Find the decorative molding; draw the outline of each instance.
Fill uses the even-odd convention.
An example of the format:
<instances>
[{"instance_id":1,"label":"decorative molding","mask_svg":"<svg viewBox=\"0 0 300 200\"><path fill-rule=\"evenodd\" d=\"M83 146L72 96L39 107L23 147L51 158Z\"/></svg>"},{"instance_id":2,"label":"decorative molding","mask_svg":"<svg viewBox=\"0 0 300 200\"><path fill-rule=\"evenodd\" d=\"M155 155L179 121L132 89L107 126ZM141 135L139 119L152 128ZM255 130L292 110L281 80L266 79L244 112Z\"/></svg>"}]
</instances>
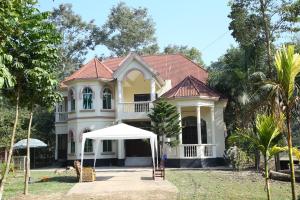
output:
<instances>
[{"instance_id":1,"label":"decorative molding","mask_svg":"<svg viewBox=\"0 0 300 200\"><path fill-rule=\"evenodd\" d=\"M80 117L68 118L67 122L68 121L82 119L115 119L115 116L93 116L91 117Z\"/></svg>"},{"instance_id":2,"label":"decorative molding","mask_svg":"<svg viewBox=\"0 0 300 200\"><path fill-rule=\"evenodd\" d=\"M95 109L81 109L80 112L95 112Z\"/></svg>"}]
</instances>

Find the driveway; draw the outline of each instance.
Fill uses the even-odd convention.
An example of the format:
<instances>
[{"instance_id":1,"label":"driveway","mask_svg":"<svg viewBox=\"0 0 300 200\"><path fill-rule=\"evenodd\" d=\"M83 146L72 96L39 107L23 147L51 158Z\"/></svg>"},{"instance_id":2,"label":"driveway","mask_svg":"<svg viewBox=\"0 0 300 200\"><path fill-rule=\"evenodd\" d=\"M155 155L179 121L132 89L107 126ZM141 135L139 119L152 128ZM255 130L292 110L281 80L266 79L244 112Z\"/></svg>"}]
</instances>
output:
<instances>
[{"instance_id":1,"label":"driveway","mask_svg":"<svg viewBox=\"0 0 300 200\"><path fill-rule=\"evenodd\" d=\"M91 182L79 183L75 184L69 191L67 195L70 197L83 196L87 199L93 198L114 199L133 199L137 200L142 199L153 199L157 200L162 199L176 199L178 195L178 191L176 187L171 183L169 181L158 178L154 181L152 178L152 169L148 168L100 168L96 170L96 174L97 178L95 182Z\"/></svg>"}]
</instances>

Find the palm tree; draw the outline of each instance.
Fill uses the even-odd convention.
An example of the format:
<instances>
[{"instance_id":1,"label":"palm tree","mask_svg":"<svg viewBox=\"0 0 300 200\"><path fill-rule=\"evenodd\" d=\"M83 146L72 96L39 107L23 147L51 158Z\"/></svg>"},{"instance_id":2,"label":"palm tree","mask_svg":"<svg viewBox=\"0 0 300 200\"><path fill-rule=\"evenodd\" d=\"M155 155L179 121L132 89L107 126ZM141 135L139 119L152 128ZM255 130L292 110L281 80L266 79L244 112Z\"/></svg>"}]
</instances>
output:
<instances>
[{"instance_id":1,"label":"palm tree","mask_svg":"<svg viewBox=\"0 0 300 200\"><path fill-rule=\"evenodd\" d=\"M278 146L278 142L280 138L281 134L281 130L283 119L283 115L280 116L280 118L275 118L274 115L266 115L258 114L255 121L256 125L256 134L249 130L238 130L228 138L229 143L233 144L237 144L241 142L246 142L250 145L249 148L256 148L260 151L264 158L265 174L265 179L267 191L267 196L268 200L272 199L270 195L269 174L269 170L268 161L275 155L279 153L287 150L287 147L282 147Z\"/></svg>"},{"instance_id":2,"label":"palm tree","mask_svg":"<svg viewBox=\"0 0 300 200\"><path fill-rule=\"evenodd\" d=\"M292 155L293 149L292 142L292 138L291 121L292 111L295 105L296 100L298 100L297 96L295 93L299 90L295 90L296 86L295 81L296 76L300 73L300 55L294 53L294 46L290 45L286 47L285 46L280 50L278 50L275 56L275 67L277 75L277 79L266 83L267 86L270 86L271 90L271 94L276 94L280 100L281 108L284 113L286 118L287 136L288 149L290 168L291 178L291 182L292 194L293 200L296 200L295 181L295 176L293 159Z\"/></svg>"}]
</instances>

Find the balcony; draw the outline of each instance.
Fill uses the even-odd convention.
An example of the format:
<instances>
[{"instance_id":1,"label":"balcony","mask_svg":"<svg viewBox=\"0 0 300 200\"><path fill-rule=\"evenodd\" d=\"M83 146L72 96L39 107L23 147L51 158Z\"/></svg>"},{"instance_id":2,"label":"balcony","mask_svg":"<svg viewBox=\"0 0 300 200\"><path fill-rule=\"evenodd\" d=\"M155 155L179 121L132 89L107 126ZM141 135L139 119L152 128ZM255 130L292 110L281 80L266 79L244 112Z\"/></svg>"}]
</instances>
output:
<instances>
[{"instance_id":1,"label":"balcony","mask_svg":"<svg viewBox=\"0 0 300 200\"><path fill-rule=\"evenodd\" d=\"M56 112L55 115L55 122L66 122L68 118L68 113L66 112Z\"/></svg>"},{"instance_id":2,"label":"balcony","mask_svg":"<svg viewBox=\"0 0 300 200\"><path fill-rule=\"evenodd\" d=\"M147 115L151 108L152 108L153 104L151 101L140 101L138 102L127 102L119 103L119 113L118 113L121 119L146 119L148 118Z\"/></svg>"},{"instance_id":3,"label":"balcony","mask_svg":"<svg viewBox=\"0 0 300 200\"><path fill-rule=\"evenodd\" d=\"M183 144L179 146L180 148L180 157L183 158L215 158L216 156L216 145L214 144Z\"/></svg>"}]
</instances>

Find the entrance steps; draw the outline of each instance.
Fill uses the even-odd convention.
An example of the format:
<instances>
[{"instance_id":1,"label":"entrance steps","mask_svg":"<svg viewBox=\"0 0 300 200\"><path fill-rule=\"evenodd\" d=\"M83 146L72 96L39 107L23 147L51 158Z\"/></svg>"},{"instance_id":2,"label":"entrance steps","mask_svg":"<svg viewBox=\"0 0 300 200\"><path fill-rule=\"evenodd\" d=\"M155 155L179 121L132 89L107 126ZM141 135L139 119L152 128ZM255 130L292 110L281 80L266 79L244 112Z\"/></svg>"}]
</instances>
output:
<instances>
[{"instance_id":1,"label":"entrance steps","mask_svg":"<svg viewBox=\"0 0 300 200\"><path fill-rule=\"evenodd\" d=\"M132 167L140 167L151 166L152 164L152 158L150 157L126 157L125 160L125 166Z\"/></svg>"}]
</instances>

